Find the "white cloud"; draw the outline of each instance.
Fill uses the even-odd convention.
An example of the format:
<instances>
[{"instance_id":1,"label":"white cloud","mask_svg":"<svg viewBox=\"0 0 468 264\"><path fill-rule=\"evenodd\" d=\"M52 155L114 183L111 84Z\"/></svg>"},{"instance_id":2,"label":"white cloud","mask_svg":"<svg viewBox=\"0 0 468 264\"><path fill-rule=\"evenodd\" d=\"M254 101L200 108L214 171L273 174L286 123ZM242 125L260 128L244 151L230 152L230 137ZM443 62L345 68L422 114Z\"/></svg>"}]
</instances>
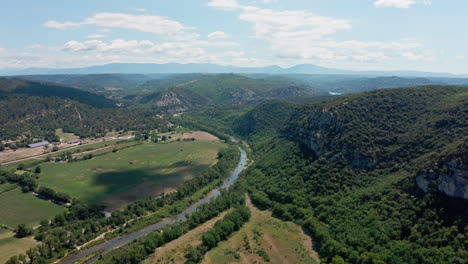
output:
<instances>
[{"instance_id":1,"label":"white cloud","mask_svg":"<svg viewBox=\"0 0 468 264\"><path fill-rule=\"evenodd\" d=\"M106 35L100 34L92 34L85 37L88 39L93 39L102 38L106 37Z\"/></svg>"},{"instance_id":2,"label":"white cloud","mask_svg":"<svg viewBox=\"0 0 468 264\"><path fill-rule=\"evenodd\" d=\"M413 5L416 4L431 5L433 1L427 0L423 0L419 1L413 0L378 0L374 2L374 6L378 8L409 8Z\"/></svg>"},{"instance_id":3,"label":"white cloud","mask_svg":"<svg viewBox=\"0 0 468 264\"><path fill-rule=\"evenodd\" d=\"M337 41L333 39L334 35L341 31L352 29L351 22L347 20L323 16L304 10L293 10L277 11L249 6L244 6L233 0L211 0L208 5L217 9L240 12L239 18L250 23L257 39L268 41L274 54L281 59L304 60L312 60L316 62L331 62L339 60L344 60L362 62L373 62L399 58L414 60L424 57L411 50L421 48L422 44L412 41L392 41L388 42L378 41L359 41L355 40Z\"/></svg>"},{"instance_id":4,"label":"white cloud","mask_svg":"<svg viewBox=\"0 0 468 264\"><path fill-rule=\"evenodd\" d=\"M225 10L233 10L239 8L240 8L240 6L236 0L211 0L207 5L211 7L217 8Z\"/></svg>"},{"instance_id":5,"label":"white cloud","mask_svg":"<svg viewBox=\"0 0 468 264\"><path fill-rule=\"evenodd\" d=\"M222 47L237 46L239 43L231 42L205 41L177 42L154 42L147 40L130 40L116 39L109 42L104 42L100 40L89 40L81 42L77 41L69 41L61 47L61 51L74 52L90 52L113 53L138 54L165 53L178 54L183 51L186 54L191 52L198 53L206 47Z\"/></svg>"},{"instance_id":6,"label":"white cloud","mask_svg":"<svg viewBox=\"0 0 468 264\"><path fill-rule=\"evenodd\" d=\"M80 23L69 22L65 22L61 23L53 20L49 20L43 24L43 26L51 28L60 29L64 30L67 29L76 27L80 26Z\"/></svg>"},{"instance_id":7,"label":"white cloud","mask_svg":"<svg viewBox=\"0 0 468 264\"><path fill-rule=\"evenodd\" d=\"M223 39L227 38L227 34L225 32L221 31L214 31L216 32L209 33L207 36L208 39L212 40Z\"/></svg>"},{"instance_id":8,"label":"white cloud","mask_svg":"<svg viewBox=\"0 0 468 264\"><path fill-rule=\"evenodd\" d=\"M166 17L151 15L136 15L120 13L105 13L98 13L91 17L87 18L81 22L67 22L47 21L43 26L60 29L67 29L84 25L93 25L108 28L116 28L131 29L139 31L163 35L166 34L170 35L173 34L182 34L185 30L190 29L179 22Z\"/></svg>"}]
</instances>

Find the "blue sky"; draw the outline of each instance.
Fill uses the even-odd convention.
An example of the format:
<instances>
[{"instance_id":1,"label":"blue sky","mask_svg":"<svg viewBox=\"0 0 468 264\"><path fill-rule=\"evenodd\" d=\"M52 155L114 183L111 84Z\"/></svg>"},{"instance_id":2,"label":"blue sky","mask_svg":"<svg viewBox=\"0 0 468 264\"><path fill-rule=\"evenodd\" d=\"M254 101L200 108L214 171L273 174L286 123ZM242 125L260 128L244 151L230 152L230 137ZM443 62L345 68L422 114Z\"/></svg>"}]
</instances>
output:
<instances>
[{"instance_id":1,"label":"blue sky","mask_svg":"<svg viewBox=\"0 0 468 264\"><path fill-rule=\"evenodd\" d=\"M468 73L468 36L466 14L468 1L462 0L254 0L181 0L168 1L148 0L131 1L127 0L87 0L73 1L51 0L24 0L20 1L3 1L0 23L0 69L16 69L33 67L68 68L122 62L149 63L214 63L227 65L252 66L279 65L285 67L305 63L337 68L359 70L414 70L461 73Z\"/></svg>"}]
</instances>

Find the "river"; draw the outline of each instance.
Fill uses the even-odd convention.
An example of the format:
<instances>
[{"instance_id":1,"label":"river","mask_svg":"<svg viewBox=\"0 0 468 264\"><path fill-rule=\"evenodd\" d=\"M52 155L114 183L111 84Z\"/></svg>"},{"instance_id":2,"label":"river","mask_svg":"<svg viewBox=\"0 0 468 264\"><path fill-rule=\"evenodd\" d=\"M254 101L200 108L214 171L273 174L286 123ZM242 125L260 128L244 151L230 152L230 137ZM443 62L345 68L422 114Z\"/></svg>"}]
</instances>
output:
<instances>
[{"instance_id":1,"label":"river","mask_svg":"<svg viewBox=\"0 0 468 264\"><path fill-rule=\"evenodd\" d=\"M80 260L95 252L102 251L102 255L115 249L125 245L137 239L141 238L154 231L179 221L185 221L187 215L189 216L196 211L199 206L208 202L212 199L220 195L222 189L227 189L237 180L240 174L247 166L247 154L243 149L239 147L241 154L239 162L235 169L230 174L228 178L224 180L222 184L211 191L203 198L190 206L182 212L176 215L144 228L126 235L117 237L79 252L77 254L68 256L59 262L62 264L71 264ZM96 257L86 262L87 263L94 263L98 258Z\"/></svg>"}]
</instances>

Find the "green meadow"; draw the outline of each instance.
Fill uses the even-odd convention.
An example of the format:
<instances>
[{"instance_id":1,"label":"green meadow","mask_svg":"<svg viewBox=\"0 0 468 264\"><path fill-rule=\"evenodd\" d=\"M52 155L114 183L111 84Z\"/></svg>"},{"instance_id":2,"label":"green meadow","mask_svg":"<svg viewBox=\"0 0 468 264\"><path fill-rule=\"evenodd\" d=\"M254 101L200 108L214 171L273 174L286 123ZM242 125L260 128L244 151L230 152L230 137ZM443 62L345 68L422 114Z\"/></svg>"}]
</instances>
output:
<instances>
[{"instance_id":1,"label":"green meadow","mask_svg":"<svg viewBox=\"0 0 468 264\"><path fill-rule=\"evenodd\" d=\"M213 164L216 160L218 151L226 145L219 141L212 141L196 140L196 141L161 143L147 143L123 149L116 152L112 152L86 160L68 163L49 163L41 164L42 172L38 181L38 185L50 187L59 192L63 192L81 200L87 202L106 205L110 210L120 209L130 202L142 198L159 195L164 192L171 192L181 183L193 177L197 173Z\"/></svg>"},{"instance_id":2,"label":"green meadow","mask_svg":"<svg viewBox=\"0 0 468 264\"><path fill-rule=\"evenodd\" d=\"M53 218L56 215L65 211L65 207L56 204L49 201L43 200L36 197L31 193L23 193L20 188L17 188L12 190L0 193L0 206L1 210L0 217L0 223L8 226L12 229L16 228L17 225L21 224L25 224L32 227L33 226L38 225L41 220ZM0 185L1 186L7 186L5 185Z\"/></svg>"}]
</instances>

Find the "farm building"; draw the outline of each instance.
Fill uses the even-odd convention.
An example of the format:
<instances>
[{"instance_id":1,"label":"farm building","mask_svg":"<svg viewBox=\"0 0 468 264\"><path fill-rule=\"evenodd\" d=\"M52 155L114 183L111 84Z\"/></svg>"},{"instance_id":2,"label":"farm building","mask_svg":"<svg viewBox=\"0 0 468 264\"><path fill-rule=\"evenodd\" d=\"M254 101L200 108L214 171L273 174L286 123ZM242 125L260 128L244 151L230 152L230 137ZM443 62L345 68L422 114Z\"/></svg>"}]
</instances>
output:
<instances>
[{"instance_id":1,"label":"farm building","mask_svg":"<svg viewBox=\"0 0 468 264\"><path fill-rule=\"evenodd\" d=\"M51 144L47 141L41 141L43 142L32 143L34 144L29 144L28 147L33 148L41 147L46 146Z\"/></svg>"}]
</instances>

